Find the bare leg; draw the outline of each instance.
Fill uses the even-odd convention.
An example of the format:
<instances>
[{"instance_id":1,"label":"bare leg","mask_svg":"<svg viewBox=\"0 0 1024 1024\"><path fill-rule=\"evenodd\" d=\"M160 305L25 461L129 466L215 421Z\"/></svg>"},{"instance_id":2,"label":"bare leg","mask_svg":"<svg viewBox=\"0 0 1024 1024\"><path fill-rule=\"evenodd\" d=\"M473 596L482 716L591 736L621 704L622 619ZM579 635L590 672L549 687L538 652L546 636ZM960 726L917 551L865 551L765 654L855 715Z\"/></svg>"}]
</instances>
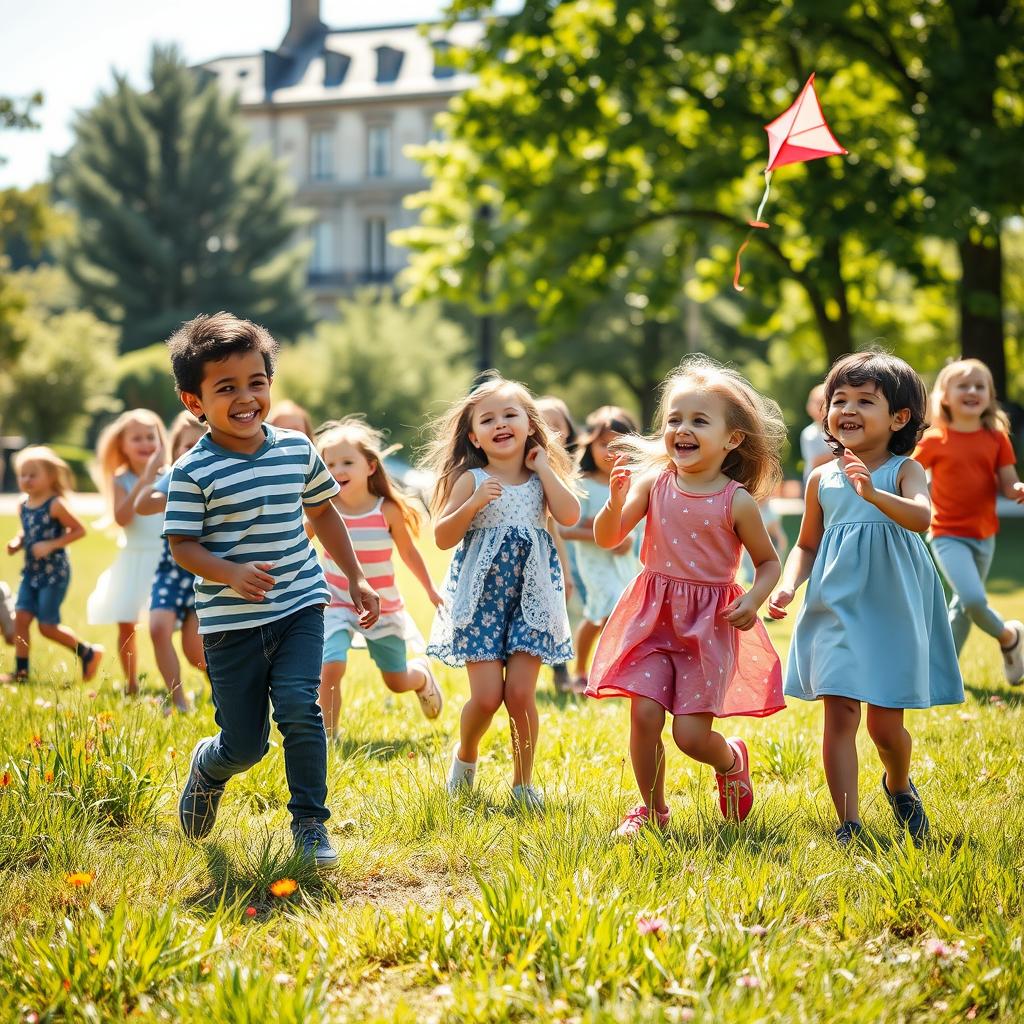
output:
<instances>
[{"instance_id":1,"label":"bare leg","mask_svg":"<svg viewBox=\"0 0 1024 1024\"><path fill-rule=\"evenodd\" d=\"M837 696L825 696L823 700L825 709L823 741L823 761L827 784L840 822L849 821L860 822L858 795L858 760L856 740L861 714L860 702Z\"/></svg>"},{"instance_id":2,"label":"bare leg","mask_svg":"<svg viewBox=\"0 0 1024 1024\"><path fill-rule=\"evenodd\" d=\"M198 631L199 625L197 615L193 612L189 612L182 623L181 630L181 640L183 653L191 665L206 673L206 660L201 637Z\"/></svg>"},{"instance_id":3,"label":"bare leg","mask_svg":"<svg viewBox=\"0 0 1024 1024\"><path fill-rule=\"evenodd\" d=\"M666 714L665 709L657 702L648 698L638 696L631 698L630 756L635 778L644 804L649 808L663 814L668 810L665 798L665 749L661 738Z\"/></svg>"},{"instance_id":4,"label":"bare leg","mask_svg":"<svg viewBox=\"0 0 1024 1024\"><path fill-rule=\"evenodd\" d=\"M505 672L504 702L509 714L513 747L513 786L531 784L535 752L539 731L539 718L536 703L536 689L541 661L538 657L523 652L516 652L509 655Z\"/></svg>"},{"instance_id":5,"label":"bare leg","mask_svg":"<svg viewBox=\"0 0 1024 1024\"><path fill-rule=\"evenodd\" d=\"M78 638L74 632L68 628L60 624L47 624L39 623L39 630L42 636L63 646L73 651L77 650L78 642Z\"/></svg>"},{"instance_id":6,"label":"bare leg","mask_svg":"<svg viewBox=\"0 0 1024 1024\"><path fill-rule=\"evenodd\" d=\"M181 710L187 709L187 704L181 684L181 676L180 663L173 644L173 637L177 621L176 612L164 609L150 611L149 620L149 629L156 661L174 706Z\"/></svg>"},{"instance_id":7,"label":"bare leg","mask_svg":"<svg viewBox=\"0 0 1024 1024\"><path fill-rule=\"evenodd\" d=\"M336 737L338 720L341 709L341 683L345 673L347 662L341 661L331 661L323 663L319 691L319 703L321 708L325 730L329 739Z\"/></svg>"},{"instance_id":8,"label":"bare leg","mask_svg":"<svg viewBox=\"0 0 1024 1024\"><path fill-rule=\"evenodd\" d=\"M672 727L673 737L680 750L693 759L709 765L718 773L726 774L733 768L736 755L723 736L711 728L715 717L709 714L678 715L674 718Z\"/></svg>"},{"instance_id":9,"label":"bare leg","mask_svg":"<svg viewBox=\"0 0 1024 1024\"><path fill-rule=\"evenodd\" d=\"M30 649L30 627L34 617L30 612L18 610L15 615L15 638L14 645L16 658L28 658Z\"/></svg>"},{"instance_id":10,"label":"bare leg","mask_svg":"<svg viewBox=\"0 0 1024 1024\"><path fill-rule=\"evenodd\" d=\"M478 758L479 743L491 723L494 715L503 702L505 685L504 665L500 660L467 662L466 668L469 680L470 696L463 707L460 725L460 745L457 756L461 761L475 763Z\"/></svg>"},{"instance_id":11,"label":"bare leg","mask_svg":"<svg viewBox=\"0 0 1024 1024\"><path fill-rule=\"evenodd\" d=\"M867 705L867 729L885 769L886 777L886 787L891 794L910 791L910 781L909 772L912 749L912 737L903 725L904 710Z\"/></svg>"},{"instance_id":12,"label":"bare leg","mask_svg":"<svg viewBox=\"0 0 1024 1024\"><path fill-rule=\"evenodd\" d=\"M389 690L394 693L416 692L421 690L428 683L428 678L422 670L416 667L408 668L402 672L381 672L383 680Z\"/></svg>"},{"instance_id":13,"label":"bare leg","mask_svg":"<svg viewBox=\"0 0 1024 1024\"><path fill-rule=\"evenodd\" d=\"M582 679L587 679L590 656L595 642L603 629L604 621L597 623L584 620L579 623L575 640L576 657L575 666L575 677Z\"/></svg>"},{"instance_id":14,"label":"bare leg","mask_svg":"<svg viewBox=\"0 0 1024 1024\"><path fill-rule=\"evenodd\" d=\"M137 653L135 632L137 623L120 622L118 626L118 648L119 656L126 681L126 694L133 695L138 693L139 685L136 673Z\"/></svg>"}]
</instances>

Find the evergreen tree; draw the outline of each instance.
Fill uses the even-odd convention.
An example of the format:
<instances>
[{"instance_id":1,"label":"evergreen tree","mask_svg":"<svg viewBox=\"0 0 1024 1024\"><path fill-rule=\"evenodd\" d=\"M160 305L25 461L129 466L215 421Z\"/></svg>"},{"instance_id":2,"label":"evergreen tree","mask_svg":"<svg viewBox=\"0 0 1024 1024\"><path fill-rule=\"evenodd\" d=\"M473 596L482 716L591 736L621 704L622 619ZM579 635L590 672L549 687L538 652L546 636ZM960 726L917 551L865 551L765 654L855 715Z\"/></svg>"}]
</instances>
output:
<instances>
[{"instance_id":1,"label":"evergreen tree","mask_svg":"<svg viewBox=\"0 0 1024 1024\"><path fill-rule=\"evenodd\" d=\"M58 190L77 208L81 228L62 256L68 273L80 290L83 304L102 320L120 328L120 351L130 351L163 339L183 321L199 313L226 309L266 325L279 339L291 339L311 325L308 297L303 289L306 248L290 244L304 219L291 206L292 193L279 169L266 153L251 150L235 101L186 66L176 49L156 47L151 60L152 91L141 93L115 74L115 88L75 120L75 144L57 167Z\"/></svg>"}]
</instances>

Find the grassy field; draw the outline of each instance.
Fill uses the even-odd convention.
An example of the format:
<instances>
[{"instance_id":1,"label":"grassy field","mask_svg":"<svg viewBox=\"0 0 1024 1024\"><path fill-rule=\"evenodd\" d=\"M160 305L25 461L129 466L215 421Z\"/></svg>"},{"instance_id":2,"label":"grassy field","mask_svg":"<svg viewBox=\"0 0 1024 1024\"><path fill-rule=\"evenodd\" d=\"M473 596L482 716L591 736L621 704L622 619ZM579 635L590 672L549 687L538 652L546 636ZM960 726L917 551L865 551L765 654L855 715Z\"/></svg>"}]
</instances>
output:
<instances>
[{"instance_id":1,"label":"grassy field","mask_svg":"<svg viewBox=\"0 0 1024 1024\"><path fill-rule=\"evenodd\" d=\"M443 778L467 681L459 670L441 674L448 703L436 727L422 720L415 701L388 695L361 651L346 681L346 736L329 755L331 829L342 858L337 870L318 876L291 856L281 748L228 786L216 831L204 845L183 841L174 804L194 741L214 729L204 677L187 676L200 707L189 717L166 718L145 634L143 697L127 702L118 686L113 630L84 631L84 598L114 549L108 539L93 536L73 547L74 582L65 610L68 623L108 645L107 671L94 684L81 684L64 651L33 637L33 685L0 687L0 1021L40 1020L233 1022L370 1021L1019 1021L1024 1013L1024 927L1023 694L1004 686L995 644L973 634L963 657L969 695L963 707L909 713L916 746L914 773L938 841L918 852L899 838L879 789L880 768L865 736L862 743L862 807L875 848L844 855L831 840L834 822L819 763L820 708L799 703L767 721L740 720L733 726L750 744L757 796L755 811L741 828L722 825L711 773L669 752L671 830L629 844L612 840L610 830L635 798L628 762L626 702L586 702L554 695L546 670L541 680L538 775L550 808L544 817L517 816L506 804L510 764L507 718L500 716L483 749L477 800L454 807L443 796ZM1003 612L1024 618L1024 524L1017 521L1001 540L992 589ZM421 593L406 577L405 592L422 629L430 623ZM15 585L20 563L0 556L0 577ZM781 652L788 644L789 623L770 628ZM281 878L298 883L291 895L273 895ZM0 537L13 533L14 520L0 517ZM439 578L445 558L430 555Z\"/></svg>"}]
</instances>

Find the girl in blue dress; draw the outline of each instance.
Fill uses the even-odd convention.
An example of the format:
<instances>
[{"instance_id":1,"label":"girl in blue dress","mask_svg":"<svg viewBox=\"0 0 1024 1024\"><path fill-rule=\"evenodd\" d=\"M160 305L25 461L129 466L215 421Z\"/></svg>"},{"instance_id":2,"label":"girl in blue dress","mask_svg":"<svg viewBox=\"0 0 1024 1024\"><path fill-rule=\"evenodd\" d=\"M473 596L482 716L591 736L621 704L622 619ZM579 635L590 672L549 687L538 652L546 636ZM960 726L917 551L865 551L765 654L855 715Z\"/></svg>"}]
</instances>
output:
<instances>
[{"instance_id":1,"label":"girl in blue dress","mask_svg":"<svg viewBox=\"0 0 1024 1024\"><path fill-rule=\"evenodd\" d=\"M462 711L459 745L454 749L447 787L453 795L473 785L480 741L502 703L509 712L513 742L513 797L530 810L542 810L544 801L531 783L538 724L535 694L540 664L564 663L573 656L560 561L546 525L548 513L563 527L579 520L580 505L572 489L572 466L562 446L553 440L531 394L521 385L493 375L455 405L437 423L427 462L438 473L433 505L436 514L435 539L440 549L456 548L442 592L445 602L438 609L426 652L451 666L466 665L471 694Z\"/></svg>"},{"instance_id":2,"label":"girl in blue dress","mask_svg":"<svg viewBox=\"0 0 1024 1024\"><path fill-rule=\"evenodd\" d=\"M929 834L929 822L910 774L912 739L904 724L904 710L963 702L963 687L941 585L921 535L929 526L931 509L925 470L909 457L925 425L927 394L918 375L906 362L877 350L842 357L831 369L826 381L824 434L838 458L813 470L808 479L801 532L768 609L774 618L782 618L800 585L809 580L790 648L785 695L824 702L823 762L827 782L840 823L835 837L846 846L861 833L856 742L862 703L867 703L867 729L883 763L882 791L898 822L919 846Z\"/></svg>"}]
</instances>

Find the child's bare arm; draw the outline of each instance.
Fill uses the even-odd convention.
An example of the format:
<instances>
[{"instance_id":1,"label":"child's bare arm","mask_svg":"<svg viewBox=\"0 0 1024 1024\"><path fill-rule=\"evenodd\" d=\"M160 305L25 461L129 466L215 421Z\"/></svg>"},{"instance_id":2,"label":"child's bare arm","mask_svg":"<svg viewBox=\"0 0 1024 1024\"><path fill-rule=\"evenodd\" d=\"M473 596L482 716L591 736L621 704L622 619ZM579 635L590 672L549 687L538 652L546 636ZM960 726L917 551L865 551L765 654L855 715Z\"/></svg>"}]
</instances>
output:
<instances>
[{"instance_id":1,"label":"child's bare arm","mask_svg":"<svg viewBox=\"0 0 1024 1024\"><path fill-rule=\"evenodd\" d=\"M150 485L138 494L134 504L135 513L142 516L148 516L162 513L166 507L167 495Z\"/></svg>"},{"instance_id":2,"label":"child's bare arm","mask_svg":"<svg viewBox=\"0 0 1024 1024\"><path fill-rule=\"evenodd\" d=\"M254 602L261 602L274 585L274 578L269 572L273 563L236 563L212 554L194 537L170 535L168 539L172 555L177 563L189 572L206 580L230 587L246 600Z\"/></svg>"},{"instance_id":3,"label":"child's bare arm","mask_svg":"<svg viewBox=\"0 0 1024 1024\"><path fill-rule=\"evenodd\" d=\"M814 469L809 477L806 488L804 511L797 543L789 554L783 571L781 584L769 600L769 614L778 619L784 618L787 613L785 609L792 601L798 589L809 578L824 530L823 515L818 496L820 470Z\"/></svg>"},{"instance_id":4,"label":"child's bare arm","mask_svg":"<svg viewBox=\"0 0 1024 1024\"><path fill-rule=\"evenodd\" d=\"M359 617L360 625L367 628L377 621L380 611L380 598L369 585L356 557L347 528L332 501L327 500L315 506L306 506L305 511L317 536L327 552L348 578L350 595Z\"/></svg>"},{"instance_id":5,"label":"child's bare arm","mask_svg":"<svg viewBox=\"0 0 1024 1024\"><path fill-rule=\"evenodd\" d=\"M754 580L749 590L724 610L725 617L734 627L744 630L751 628L756 621L758 611L779 579L781 572L781 564L761 517L760 510L752 496L744 490L739 490L733 495L732 514L736 533L750 557L755 569Z\"/></svg>"},{"instance_id":6,"label":"child's bare arm","mask_svg":"<svg viewBox=\"0 0 1024 1024\"><path fill-rule=\"evenodd\" d=\"M1000 491L1003 496L1018 503L1024 503L1024 484L1020 480L1015 465L1004 465L997 470L997 477Z\"/></svg>"},{"instance_id":7,"label":"child's bare arm","mask_svg":"<svg viewBox=\"0 0 1024 1024\"><path fill-rule=\"evenodd\" d=\"M435 543L443 550L454 547L462 540L469 528L476 513L492 501L500 497L503 489L500 481L490 476L477 487L473 475L466 472L456 480L446 504L434 526Z\"/></svg>"},{"instance_id":8,"label":"child's bare arm","mask_svg":"<svg viewBox=\"0 0 1024 1024\"><path fill-rule=\"evenodd\" d=\"M386 520L396 548L402 560L423 587L432 604L436 607L444 602L441 595L437 592L424 560L411 535L400 508L395 502L386 500L381 508Z\"/></svg>"},{"instance_id":9,"label":"child's bare arm","mask_svg":"<svg viewBox=\"0 0 1024 1024\"><path fill-rule=\"evenodd\" d=\"M80 519L68 508L60 498L55 498L50 507L51 517L60 523L64 528L64 533L59 537L48 540L39 541L32 545L31 555L35 558L43 558L85 536L86 530Z\"/></svg>"},{"instance_id":10,"label":"child's bare arm","mask_svg":"<svg viewBox=\"0 0 1024 1024\"><path fill-rule=\"evenodd\" d=\"M594 518L594 540L602 548L611 549L621 544L647 513L651 490L656 478L654 474L650 474L633 484L627 458L619 456L616 460L610 479L610 498Z\"/></svg>"}]
</instances>

